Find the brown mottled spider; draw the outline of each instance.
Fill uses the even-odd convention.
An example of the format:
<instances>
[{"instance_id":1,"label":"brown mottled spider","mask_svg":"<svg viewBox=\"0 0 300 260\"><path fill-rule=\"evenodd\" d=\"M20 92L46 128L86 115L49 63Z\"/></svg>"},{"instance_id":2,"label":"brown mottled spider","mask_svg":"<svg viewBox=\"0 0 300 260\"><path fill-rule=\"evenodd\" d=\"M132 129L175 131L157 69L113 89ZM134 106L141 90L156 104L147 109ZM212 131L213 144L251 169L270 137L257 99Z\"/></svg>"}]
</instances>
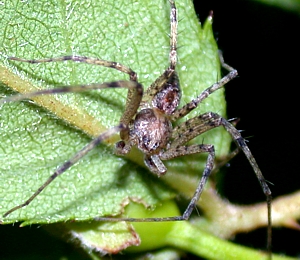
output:
<instances>
[{"instance_id":1,"label":"brown mottled spider","mask_svg":"<svg viewBox=\"0 0 300 260\"><path fill-rule=\"evenodd\" d=\"M228 82L237 76L237 71L225 63L221 57L222 66L230 72L219 81L206 89L195 99L178 109L181 93L178 76L175 70L177 61L177 15L174 1L170 0L171 11L170 16L170 43L169 66L143 94L143 85L138 82L136 73L128 67L116 62L78 56L68 56L37 60L29 60L13 57L9 60L33 63L64 61L68 60L98 65L115 69L129 75L130 81L117 81L107 83L65 87L14 96L1 100L0 104L34 97L39 95L86 91L93 89L118 88L128 88L128 94L125 109L118 126L114 127L97 137L57 169L41 187L28 199L23 203L7 211L4 215L4 218L16 210L26 206L36 197L58 176L67 170L96 146L115 133L120 132L121 141L116 144L116 154L123 155L128 154L133 146L137 146L143 153L145 157L144 162L151 172L160 176L168 172L162 161L190 154L208 153L205 169L192 198L182 216L155 218L124 218L98 217L94 220L103 221L121 221L136 222L169 221L188 220L199 199L210 174L213 169L215 154L213 145L204 144L184 145L190 140L216 127L223 126L229 133L239 148L243 151L250 163L259 181L267 200L269 230L268 245L271 246L271 192L252 154L238 130L229 122L216 113L208 112L193 118L173 128L172 123L185 116L198 106L201 102L211 94L221 88Z\"/></svg>"}]
</instances>

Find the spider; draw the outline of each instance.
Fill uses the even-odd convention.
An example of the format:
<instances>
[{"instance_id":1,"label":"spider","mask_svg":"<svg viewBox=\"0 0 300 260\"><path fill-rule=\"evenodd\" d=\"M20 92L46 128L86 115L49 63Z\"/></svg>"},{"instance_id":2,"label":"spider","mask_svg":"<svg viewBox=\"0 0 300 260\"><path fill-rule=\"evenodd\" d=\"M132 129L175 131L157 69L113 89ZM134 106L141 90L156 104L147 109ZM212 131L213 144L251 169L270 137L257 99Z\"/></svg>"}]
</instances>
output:
<instances>
[{"instance_id":1,"label":"spider","mask_svg":"<svg viewBox=\"0 0 300 260\"><path fill-rule=\"evenodd\" d=\"M0 103L4 103L26 99L41 95L86 91L94 89L119 88L128 89L126 105L119 124L98 136L57 169L35 193L23 203L7 211L3 216L6 217L13 212L28 205L57 177L65 172L84 156L99 144L119 131L121 140L116 145L116 155L127 155L133 147L137 147L144 155L144 163L151 172L159 176L166 174L167 170L162 161L193 154L207 153L208 155L204 170L193 196L185 211L181 216L155 218L129 218L97 217L93 220L102 221L154 222L188 220L200 197L206 183L213 169L215 156L214 146L209 144L201 144L185 145L192 139L214 128L223 126L232 137L239 149L243 151L254 171L266 196L268 212L268 247L271 247L271 192L262 174L258 165L241 134L231 123L216 113L208 112L192 118L174 128L172 123L186 116L211 94L221 88L228 82L237 76L237 71L224 62L223 58L220 54L221 65L230 72L216 83L209 87L194 99L178 109L181 97L179 79L176 72L177 54L177 12L174 0L170 0L170 41L169 66L150 86L144 93L142 85L138 82L136 73L128 67L117 62L79 56L66 56L55 58L32 60L10 57L9 60L32 63L67 61L81 62L115 69L129 75L129 81L118 81L106 83L66 87L39 91L27 94L17 95L3 99Z\"/></svg>"}]
</instances>

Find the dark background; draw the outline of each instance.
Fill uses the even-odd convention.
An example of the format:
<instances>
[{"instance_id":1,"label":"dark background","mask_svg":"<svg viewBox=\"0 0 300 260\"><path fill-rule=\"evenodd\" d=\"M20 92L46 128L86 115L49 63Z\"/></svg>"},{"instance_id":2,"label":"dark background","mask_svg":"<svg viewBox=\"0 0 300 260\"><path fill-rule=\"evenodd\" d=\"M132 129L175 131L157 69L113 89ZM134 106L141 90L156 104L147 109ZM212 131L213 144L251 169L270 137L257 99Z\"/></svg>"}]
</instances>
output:
<instances>
[{"instance_id":1,"label":"dark background","mask_svg":"<svg viewBox=\"0 0 300 260\"><path fill-rule=\"evenodd\" d=\"M244 130L243 136L248 138L250 148L259 164L266 179L273 183L271 187L274 197L290 193L299 189L300 185L297 164L299 153L298 129L297 120L299 79L298 74L300 57L298 49L300 45L299 33L300 23L300 6L297 10L289 11L249 1L199 1L195 0L196 11L203 23L210 10L214 10L214 30L219 46L223 51L226 62L239 71L239 78L230 83L226 89L226 96L228 104L228 118L239 117L240 121L237 128ZM67 244L58 242L50 237L43 231L35 226L22 228L6 226L1 226L1 243L1 247L6 248L7 255L0 254L1 259L40 259L57 259L63 255L68 255L71 259L80 258L80 254ZM251 203L264 200L263 194L249 164L243 155L239 155L231 162L225 178L224 195L234 202L243 203ZM284 229L274 229L273 242L273 248L274 252L296 256L300 256L300 249L299 245L300 231L296 231ZM236 236L237 241L252 247L265 248L266 242L266 231L262 229L251 233ZM42 245L40 254L36 249L37 244ZM19 247L17 251L8 250L13 244L13 248ZM45 252L49 253L48 258ZM237 202L236 198L241 198ZM33 251L37 255L32 255Z\"/></svg>"},{"instance_id":2,"label":"dark background","mask_svg":"<svg viewBox=\"0 0 300 260\"><path fill-rule=\"evenodd\" d=\"M299 56L300 39L299 35L300 21L300 2L297 10L285 10L251 1L211 1L194 1L196 11L202 22L210 10L214 10L214 31L219 47L223 52L225 61L239 71L239 77L226 86L226 96L228 108L228 118L237 117L241 119L236 128L243 130L243 136L248 138L248 144L256 159L266 179L275 185L270 186L274 198L300 189L299 173L297 162L299 158L299 145L297 116L299 109ZM252 170L244 156L241 154L231 161L225 180L224 193L232 202L251 203L265 199ZM273 249L276 252L300 257L300 249L299 245L300 231L281 229L275 229L273 236ZM266 242L266 230L259 230L250 234L240 235L235 238L240 242L251 246L263 248ZM240 198L239 202L235 198Z\"/></svg>"}]
</instances>

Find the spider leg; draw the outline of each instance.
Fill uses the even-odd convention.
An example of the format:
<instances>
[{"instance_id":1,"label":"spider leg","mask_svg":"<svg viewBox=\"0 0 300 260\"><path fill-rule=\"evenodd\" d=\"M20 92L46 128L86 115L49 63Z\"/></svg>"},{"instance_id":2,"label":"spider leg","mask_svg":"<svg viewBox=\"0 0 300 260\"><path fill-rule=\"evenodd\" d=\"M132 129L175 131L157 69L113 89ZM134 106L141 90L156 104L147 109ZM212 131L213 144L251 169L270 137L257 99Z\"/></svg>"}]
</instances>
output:
<instances>
[{"instance_id":1,"label":"spider leg","mask_svg":"<svg viewBox=\"0 0 300 260\"><path fill-rule=\"evenodd\" d=\"M115 69L121 72L128 74L131 81L137 81L137 74L133 70L126 66L122 64L117 62L104 60L96 58L91 58L83 56L79 56L73 55L75 56L64 56L55 58L37 59L26 59L14 57L9 57L10 60L25 62L34 64L38 63L51 62L70 61L79 62L101 66ZM128 87L128 92L126 102L126 106L125 111L120 119L120 123L128 124L134 114L136 113L137 109L133 109L138 101L140 102L139 98L136 98L136 93L134 89ZM127 140L129 135L129 130L125 128L120 132L121 139ZM71 91L65 91L70 93ZM48 92L44 94L48 94Z\"/></svg>"},{"instance_id":2,"label":"spider leg","mask_svg":"<svg viewBox=\"0 0 300 260\"><path fill-rule=\"evenodd\" d=\"M265 195L269 204L271 201L271 192L259 168L257 163L252 154L245 141L238 130L230 123L226 119L215 113L209 112L203 114L199 116L188 120L174 129L172 137L174 140L170 145L170 149L175 149L179 147L190 140L201 134L219 126L223 126L232 137L237 145L244 153L251 165L259 181Z\"/></svg>"},{"instance_id":3,"label":"spider leg","mask_svg":"<svg viewBox=\"0 0 300 260\"><path fill-rule=\"evenodd\" d=\"M116 82L101 83L103 84L97 83L95 83L86 85L66 86L62 86L58 88L52 89L46 89L28 93L15 95L5 98L0 100L0 104L19 101L26 99L31 99L37 96L43 95L56 94L61 94L77 92L85 92L91 90L95 90L111 88L125 88L133 90L134 94L134 98L140 99L143 94L143 88L141 84L137 82L133 81L114 81Z\"/></svg>"},{"instance_id":4,"label":"spider leg","mask_svg":"<svg viewBox=\"0 0 300 260\"><path fill-rule=\"evenodd\" d=\"M221 65L221 67L227 70L228 71L234 71L235 69L226 63L225 63L222 51L220 49L219 51L219 57Z\"/></svg>"},{"instance_id":5,"label":"spider leg","mask_svg":"<svg viewBox=\"0 0 300 260\"><path fill-rule=\"evenodd\" d=\"M268 186L266 181L257 163L240 132L230 123L226 119L215 113L209 112L188 120L174 129L172 137L174 141L170 143L169 149L176 153L177 149L182 149L181 146L185 143L199 135L211 129L221 126L223 126L232 137L234 141L240 150L242 150L252 167L266 197L267 204L268 220L268 241L267 243L269 252L271 252L272 238L272 229L271 208L272 200L271 191ZM163 160L166 158L162 157L160 158Z\"/></svg>"},{"instance_id":6,"label":"spider leg","mask_svg":"<svg viewBox=\"0 0 300 260\"><path fill-rule=\"evenodd\" d=\"M69 61L80 62L90 64L97 65L105 67L112 68L125 73L129 75L131 81L137 81L137 75L133 70L128 67L124 66L124 65L117 62L104 60L96 58L91 58L83 56L80 56L72 55L70 56L65 56L53 58L39 59L26 59L14 57L9 57L10 61L11 60L30 63L34 64L39 63L52 62Z\"/></svg>"},{"instance_id":7,"label":"spider leg","mask_svg":"<svg viewBox=\"0 0 300 260\"><path fill-rule=\"evenodd\" d=\"M271 248L272 244L272 218L271 213L272 201L272 197L270 188L269 188L265 179L256 161L246 143L244 139L236 128L225 119L220 116L220 115L213 113L208 113L210 114L213 121L217 123L217 125L221 126L222 125L232 137L237 145L244 153L252 167L261 186L264 194L265 194L267 203L268 221L268 225L267 246L268 252L270 253L272 252Z\"/></svg>"},{"instance_id":8,"label":"spider leg","mask_svg":"<svg viewBox=\"0 0 300 260\"><path fill-rule=\"evenodd\" d=\"M151 156L146 156L144 160L145 165L146 165L151 172L155 174L159 177L160 177L167 173L167 169L166 167L161 160L160 156L158 155L153 155Z\"/></svg>"},{"instance_id":9,"label":"spider leg","mask_svg":"<svg viewBox=\"0 0 300 260\"><path fill-rule=\"evenodd\" d=\"M188 205L182 216L182 220L188 220L198 201L201 195L205 185L212 171L214 166L215 154L214 146L212 145L202 144L200 145L181 146L174 149L172 149L172 148L168 150L160 156L161 160L167 160L186 155L206 152L208 155L205 167L202 176L192 197L189 204Z\"/></svg>"},{"instance_id":10,"label":"spider leg","mask_svg":"<svg viewBox=\"0 0 300 260\"><path fill-rule=\"evenodd\" d=\"M63 86L58 88L52 89L47 89L29 93L16 95L5 98L0 101L0 105L4 103L19 101L26 99L31 99L37 96L49 94L61 94L73 92L83 92L91 90L105 89L110 88L127 88L129 93L127 97L127 103L124 111L120 120L120 123L124 124L127 126L136 112L140 104L143 94L143 86L139 83L135 81L117 81L113 82L99 84L97 83L85 85L69 86ZM124 127L126 128L122 128L120 135L123 140L128 138L128 127Z\"/></svg>"},{"instance_id":11,"label":"spider leg","mask_svg":"<svg viewBox=\"0 0 300 260\"><path fill-rule=\"evenodd\" d=\"M183 117L188 114L194 109L205 99L211 94L221 88L227 83L237 76L238 74L237 70L232 69L226 76L225 76L219 81L215 83L211 86L205 90L195 99L194 99L181 108L175 111L171 117L171 121L175 121Z\"/></svg>"},{"instance_id":12,"label":"spider leg","mask_svg":"<svg viewBox=\"0 0 300 260\"><path fill-rule=\"evenodd\" d=\"M94 139L88 144L74 155L74 156L59 167L47 180L32 196L23 203L11 209L4 214L3 217L7 216L13 212L30 204L32 200L40 194L54 179L63 173L76 163L89 152L92 150L104 140L109 138L111 136L118 132L125 127L123 124L121 124L115 127L114 127L103 133Z\"/></svg>"},{"instance_id":13,"label":"spider leg","mask_svg":"<svg viewBox=\"0 0 300 260\"><path fill-rule=\"evenodd\" d=\"M169 63L170 63L168 68L148 87L146 91L143 99L143 103L153 99L153 98L164 86L170 78L171 78L175 71L177 60L177 29L178 25L177 16L177 11L174 0L169 0L171 8L170 17L170 42Z\"/></svg>"},{"instance_id":14,"label":"spider leg","mask_svg":"<svg viewBox=\"0 0 300 260\"><path fill-rule=\"evenodd\" d=\"M194 138L218 126L216 123L211 120L209 113L206 113L190 119L175 127L173 130L171 138L173 140L170 144L169 150L170 149L175 149L183 145Z\"/></svg>"},{"instance_id":15,"label":"spider leg","mask_svg":"<svg viewBox=\"0 0 300 260\"><path fill-rule=\"evenodd\" d=\"M175 150L170 151L162 154L160 159L166 160L182 156L189 154L202 153L206 152L209 153L204 171L193 197L192 198L183 215L179 216L168 217L152 218L129 218L123 217L125 218L105 217L97 217L93 220L99 221L103 221L116 222L120 221L133 222L156 222L175 221L179 221L188 220L200 197L206 183L208 179L213 168L215 155L214 149L214 145L207 145L203 144L200 145L183 146Z\"/></svg>"}]
</instances>

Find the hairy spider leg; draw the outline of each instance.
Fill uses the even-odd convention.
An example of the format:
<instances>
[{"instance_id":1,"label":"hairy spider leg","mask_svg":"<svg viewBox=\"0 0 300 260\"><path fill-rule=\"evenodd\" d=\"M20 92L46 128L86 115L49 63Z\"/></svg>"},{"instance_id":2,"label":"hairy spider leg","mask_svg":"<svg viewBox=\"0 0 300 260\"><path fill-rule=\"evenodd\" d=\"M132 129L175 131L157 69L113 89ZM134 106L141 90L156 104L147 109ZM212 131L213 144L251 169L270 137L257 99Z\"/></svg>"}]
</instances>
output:
<instances>
[{"instance_id":1,"label":"hairy spider leg","mask_svg":"<svg viewBox=\"0 0 300 260\"><path fill-rule=\"evenodd\" d=\"M36 97L35 96L47 94L55 94L72 92L77 91L75 92L85 91L93 89L118 88L124 88L133 89L136 96L136 99L140 101L132 103L132 110L137 111L142 97L143 91L142 85L137 82L133 81L118 81L116 82L107 83L99 84L83 85L77 86L67 86L62 88L58 88L49 90L43 90L36 92L25 94L17 95L0 100L0 104L10 102ZM120 123L118 126L114 127L105 132L94 139L81 150L74 155L71 159L67 161L57 169L37 191L28 199L23 203L11 209L4 214L3 217L7 216L13 212L30 204L32 200L40 194L55 178L63 173L72 166L79 160L103 141L107 139L111 136L118 132L120 132L128 127L124 123Z\"/></svg>"},{"instance_id":2,"label":"hairy spider leg","mask_svg":"<svg viewBox=\"0 0 300 260\"><path fill-rule=\"evenodd\" d=\"M153 95L154 97L165 85L172 76L172 75L176 74L175 70L177 62L177 32L178 24L177 15L177 11L174 0L169 0L171 8L170 17L170 36L169 34L170 39L169 66L146 90L143 99L143 103L146 103L153 99Z\"/></svg>"},{"instance_id":3,"label":"hairy spider leg","mask_svg":"<svg viewBox=\"0 0 300 260\"><path fill-rule=\"evenodd\" d=\"M33 64L49 62L72 61L76 62L80 62L90 64L111 68L115 69L121 72L128 74L131 81L137 82L137 74L133 70L126 66L122 64L117 62L104 60L96 58L91 58L83 56L78 56L74 55L72 56L65 56L53 58L39 59L26 59L15 57L9 57L10 60L25 62ZM141 102L136 97L136 93L134 89L129 88L128 90L125 109L119 122L128 126L121 130L120 135L122 140L128 140L129 136L129 132L128 125L133 116L137 112L132 108ZM67 89L65 93L69 92ZM60 93L64 93L62 90Z\"/></svg>"},{"instance_id":4,"label":"hairy spider leg","mask_svg":"<svg viewBox=\"0 0 300 260\"><path fill-rule=\"evenodd\" d=\"M208 122L206 127L202 125L202 120L199 121L199 118L206 115L206 113L204 114L186 121L186 122L174 128L172 138L174 140L170 145L170 150L175 149L202 133L208 131L210 128L210 123L215 124L218 119L219 123L215 127L222 125L232 137L237 145L238 149L242 150L247 158L252 167L261 186L267 202L267 216L268 220L267 235L267 249L271 254L272 240L272 218L271 214L272 208L272 198L271 191L255 159L239 131L228 121L215 113L209 113L215 120ZM175 111L171 118L173 122L183 117L188 114L194 109L206 98L211 94L222 87L238 75L237 71L227 64L225 63L221 52L219 52L221 66L229 71L229 73L216 83L202 92L198 97L179 109ZM194 197L195 196L199 198L201 194L202 184L202 180L201 178L197 189L200 193L198 195L196 190ZM203 132L199 132L197 129L201 129ZM238 153L235 150L233 154ZM163 157L160 158L164 161Z\"/></svg>"},{"instance_id":5,"label":"hairy spider leg","mask_svg":"<svg viewBox=\"0 0 300 260\"><path fill-rule=\"evenodd\" d=\"M174 129L172 137L174 141L170 143L170 147L168 151L160 157L162 160L166 160L185 155L202 152L203 144L201 145L182 146L183 144L207 131L216 127L223 126L232 137L238 148L242 150L252 167L266 197L267 205L267 216L268 220L267 235L267 248L269 253L271 254L272 238L272 215L271 217L272 198L271 191L257 163L240 132L229 122L218 114L210 112L208 112L188 120ZM206 167L195 192L188 206L183 215L183 219L188 219L200 197L204 187L213 168L212 167L210 162L214 156L213 147L208 150L209 154Z\"/></svg>"},{"instance_id":6,"label":"hairy spider leg","mask_svg":"<svg viewBox=\"0 0 300 260\"><path fill-rule=\"evenodd\" d=\"M126 127L122 124L119 125L108 130L92 140L92 141L79 151L70 159L60 166L47 180L43 185L39 187L37 191L28 199L23 203L11 209L4 214L3 217L7 216L16 210L26 206L46 188L55 178L62 174L77 162L84 156L89 152L92 150L103 141L119 131L123 128Z\"/></svg>"},{"instance_id":7,"label":"hairy spider leg","mask_svg":"<svg viewBox=\"0 0 300 260\"><path fill-rule=\"evenodd\" d=\"M26 59L15 57L9 57L10 60L25 62L33 64L42 63L52 62L69 61L80 62L89 64L98 65L104 67L112 68L125 73L129 75L131 81L137 81L137 75L133 70L126 66L117 62L104 60L96 58L92 58L83 56L69 55L71 56L64 56L52 58L38 59Z\"/></svg>"}]
</instances>

